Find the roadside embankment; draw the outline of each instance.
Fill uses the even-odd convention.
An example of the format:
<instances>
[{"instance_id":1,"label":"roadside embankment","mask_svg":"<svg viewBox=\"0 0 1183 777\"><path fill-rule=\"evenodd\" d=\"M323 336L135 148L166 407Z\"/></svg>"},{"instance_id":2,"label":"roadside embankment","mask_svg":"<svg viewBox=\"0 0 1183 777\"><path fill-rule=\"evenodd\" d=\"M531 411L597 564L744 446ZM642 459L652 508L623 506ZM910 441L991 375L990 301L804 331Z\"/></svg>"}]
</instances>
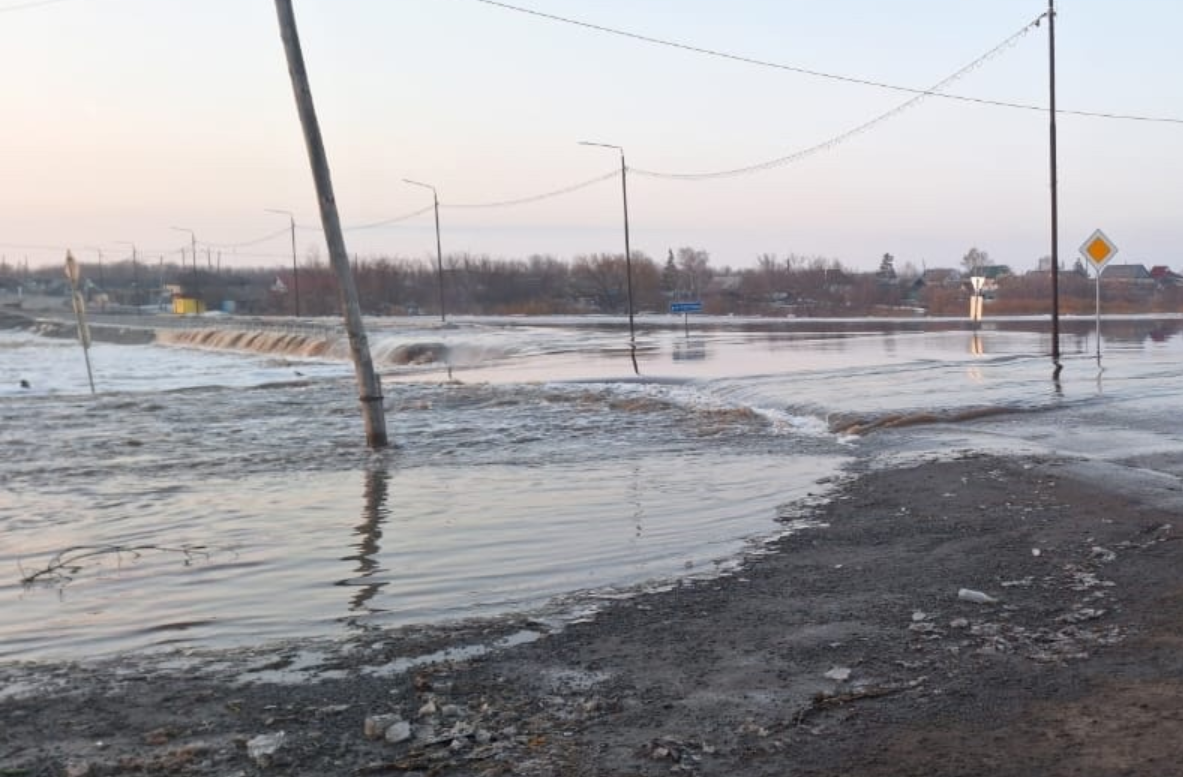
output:
<instances>
[{"instance_id":1,"label":"roadside embankment","mask_svg":"<svg viewBox=\"0 0 1183 777\"><path fill-rule=\"evenodd\" d=\"M378 633L309 667L290 645L245 675L230 660L210 658L201 670L145 664L132 656L104 665L0 665L0 770L9 774L575 775L902 776L911 775L1168 775L1181 773L1176 751L1183 728L1183 654L1181 640L1183 546L1171 511L1080 479L1063 461L966 456L868 473L850 481L808 515L813 527L788 535L733 575L610 602L593 616L513 647L440 653L429 663L411 660L453 641L467 644L542 625L516 622L444 631Z\"/></svg>"}]
</instances>

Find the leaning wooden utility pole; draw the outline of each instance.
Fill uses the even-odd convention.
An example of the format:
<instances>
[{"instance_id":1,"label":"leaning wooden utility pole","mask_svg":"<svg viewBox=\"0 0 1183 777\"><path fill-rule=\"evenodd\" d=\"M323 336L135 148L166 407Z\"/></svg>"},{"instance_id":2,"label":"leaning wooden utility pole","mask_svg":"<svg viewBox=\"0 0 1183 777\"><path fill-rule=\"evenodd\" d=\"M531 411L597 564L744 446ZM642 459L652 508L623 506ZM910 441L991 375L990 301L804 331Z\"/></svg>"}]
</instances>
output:
<instances>
[{"instance_id":1,"label":"leaning wooden utility pole","mask_svg":"<svg viewBox=\"0 0 1183 777\"><path fill-rule=\"evenodd\" d=\"M332 266L337 276L339 299L349 340L359 387L368 444L371 448L386 447L388 442L380 380L374 369L361 315L356 286L349 262L333 191L330 172L316 115L295 21L291 0L275 0L279 24L298 112L304 134L317 193L322 223Z\"/></svg>"}]
</instances>

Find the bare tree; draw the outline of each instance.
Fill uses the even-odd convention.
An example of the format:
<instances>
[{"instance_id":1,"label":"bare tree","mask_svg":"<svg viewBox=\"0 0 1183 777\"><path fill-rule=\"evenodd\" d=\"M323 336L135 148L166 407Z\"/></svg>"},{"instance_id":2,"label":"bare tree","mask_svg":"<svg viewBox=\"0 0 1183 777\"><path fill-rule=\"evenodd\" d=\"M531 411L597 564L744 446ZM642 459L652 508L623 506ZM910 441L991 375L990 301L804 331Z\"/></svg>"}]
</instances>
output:
<instances>
[{"instance_id":1,"label":"bare tree","mask_svg":"<svg viewBox=\"0 0 1183 777\"><path fill-rule=\"evenodd\" d=\"M683 247L678 249L677 256L678 267L680 272L680 290L695 299L700 299L703 292L712 275L709 265L709 254L706 250L695 249L691 247Z\"/></svg>"},{"instance_id":2,"label":"bare tree","mask_svg":"<svg viewBox=\"0 0 1183 777\"><path fill-rule=\"evenodd\" d=\"M972 274L984 267L989 265L990 261L988 253L973 246L964 256L962 260L962 265L968 274Z\"/></svg>"}]
</instances>

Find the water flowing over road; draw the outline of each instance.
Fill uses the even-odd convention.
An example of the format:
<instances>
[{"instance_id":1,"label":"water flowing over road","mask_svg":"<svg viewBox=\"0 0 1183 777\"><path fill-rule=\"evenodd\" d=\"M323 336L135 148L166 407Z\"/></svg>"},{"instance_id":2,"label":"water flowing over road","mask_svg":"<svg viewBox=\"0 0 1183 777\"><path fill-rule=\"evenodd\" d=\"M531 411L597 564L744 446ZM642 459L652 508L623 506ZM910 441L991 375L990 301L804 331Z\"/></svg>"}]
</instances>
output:
<instances>
[{"instance_id":1,"label":"water flowing over road","mask_svg":"<svg viewBox=\"0 0 1183 777\"><path fill-rule=\"evenodd\" d=\"M366 451L344 338L331 322L282 327L241 320L202 321L161 329L150 344L95 343L91 354L99 393L90 396L78 343L27 331L0 331L0 550L0 658L87 657L131 650L228 646L515 612L560 618L636 586L666 585L686 575L716 574L787 527L797 502L824 497L828 484L855 459L942 448L1052 449L1143 467L1175 477L1183 472L1179 433L1161 422L1179 411L1180 322L1144 319L1107 324L1103 374L1092 360L1091 330L1081 321L1066 337L1067 366L1060 385L1052 384L1042 321L1006 322L972 333L960 322L783 322L698 319L688 335L675 317L642 318L635 376L620 321L592 319L479 319L438 326L412 319L371 321L370 340L383 379L393 448Z\"/></svg>"}]
</instances>

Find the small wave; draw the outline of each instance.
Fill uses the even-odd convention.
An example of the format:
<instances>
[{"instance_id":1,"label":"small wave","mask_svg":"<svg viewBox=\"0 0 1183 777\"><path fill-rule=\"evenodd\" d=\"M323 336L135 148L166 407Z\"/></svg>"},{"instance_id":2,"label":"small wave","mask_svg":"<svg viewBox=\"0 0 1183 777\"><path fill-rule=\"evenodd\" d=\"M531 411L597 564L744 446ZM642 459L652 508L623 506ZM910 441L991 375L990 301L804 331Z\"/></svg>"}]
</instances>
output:
<instances>
[{"instance_id":1,"label":"small wave","mask_svg":"<svg viewBox=\"0 0 1183 777\"><path fill-rule=\"evenodd\" d=\"M444 343L436 342L424 342L422 343L407 343L398 345L379 353L381 363L392 366L422 365L448 362L450 350Z\"/></svg>"},{"instance_id":2,"label":"small wave","mask_svg":"<svg viewBox=\"0 0 1183 777\"><path fill-rule=\"evenodd\" d=\"M840 435L863 435L883 429L936 424L946 424L977 420L982 418L1018 412L1016 408L999 406L981 406L969 408L953 409L941 411L910 411L887 413L876 415L851 414L847 413L831 416L829 420L829 429L832 433Z\"/></svg>"}]
</instances>

